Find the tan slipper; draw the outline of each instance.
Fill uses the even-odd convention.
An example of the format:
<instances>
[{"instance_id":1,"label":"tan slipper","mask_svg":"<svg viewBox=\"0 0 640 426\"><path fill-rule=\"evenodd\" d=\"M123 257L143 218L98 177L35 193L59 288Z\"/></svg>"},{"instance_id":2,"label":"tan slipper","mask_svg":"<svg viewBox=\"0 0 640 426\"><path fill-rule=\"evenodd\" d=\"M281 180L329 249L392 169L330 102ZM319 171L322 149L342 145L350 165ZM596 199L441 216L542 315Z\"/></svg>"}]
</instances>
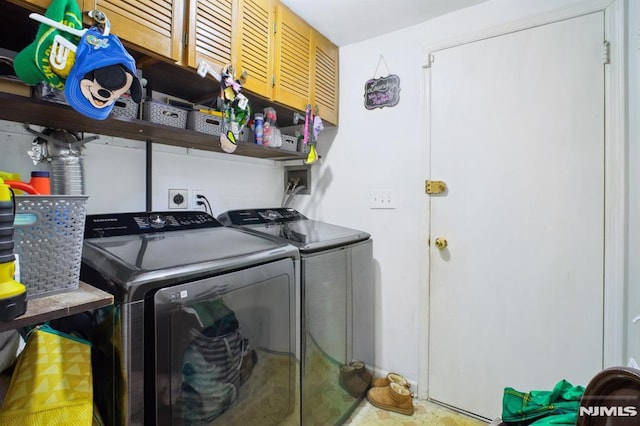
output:
<instances>
[{"instance_id":1,"label":"tan slipper","mask_svg":"<svg viewBox=\"0 0 640 426\"><path fill-rule=\"evenodd\" d=\"M409 382L402 376L396 373L390 372L385 377L377 378L373 379L371 386L374 387L383 387L388 386L392 383L396 383L408 389L410 388Z\"/></svg>"},{"instance_id":2,"label":"tan slipper","mask_svg":"<svg viewBox=\"0 0 640 426\"><path fill-rule=\"evenodd\" d=\"M389 386L372 388L368 391L367 396L368 401L373 405L382 409L399 413L405 415L413 416L414 410L412 401L413 395L407 388L396 383L392 382Z\"/></svg>"}]
</instances>

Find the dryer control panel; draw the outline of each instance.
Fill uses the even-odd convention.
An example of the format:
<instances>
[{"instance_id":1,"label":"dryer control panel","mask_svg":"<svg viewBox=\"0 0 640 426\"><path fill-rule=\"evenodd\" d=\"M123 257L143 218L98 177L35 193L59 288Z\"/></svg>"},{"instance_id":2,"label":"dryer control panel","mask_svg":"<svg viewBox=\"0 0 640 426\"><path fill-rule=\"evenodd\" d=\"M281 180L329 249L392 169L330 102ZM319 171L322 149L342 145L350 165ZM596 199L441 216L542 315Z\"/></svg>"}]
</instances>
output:
<instances>
[{"instance_id":1,"label":"dryer control panel","mask_svg":"<svg viewBox=\"0 0 640 426\"><path fill-rule=\"evenodd\" d=\"M227 226L235 225L236 226L243 226L255 224L260 224L279 223L308 219L295 209L287 208L264 208L260 209L230 210L218 216L218 220L223 224Z\"/></svg>"},{"instance_id":2,"label":"dryer control panel","mask_svg":"<svg viewBox=\"0 0 640 426\"><path fill-rule=\"evenodd\" d=\"M224 226L210 215L201 211L173 211L171 212L150 212L122 213L87 215L85 226L84 238L97 238L115 236L142 234L158 232L164 232L217 227Z\"/></svg>"}]
</instances>

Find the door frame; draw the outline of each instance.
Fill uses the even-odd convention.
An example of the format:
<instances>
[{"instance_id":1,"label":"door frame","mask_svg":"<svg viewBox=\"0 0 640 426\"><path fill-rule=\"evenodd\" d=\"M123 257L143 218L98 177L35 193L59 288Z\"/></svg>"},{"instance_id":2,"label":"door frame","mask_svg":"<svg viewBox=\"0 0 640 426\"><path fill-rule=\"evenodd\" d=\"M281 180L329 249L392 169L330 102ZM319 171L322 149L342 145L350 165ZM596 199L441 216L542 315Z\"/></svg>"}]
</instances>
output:
<instances>
[{"instance_id":1,"label":"door frame","mask_svg":"<svg viewBox=\"0 0 640 426\"><path fill-rule=\"evenodd\" d=\"M423 80L424 98L422 115L425 119L422 130L426 138L426 153L430 152L431 144L429 108L431 103L430 82L430 66L433 52L534 27L602 11L605 18L605 38L610 44L610 62L604 70L605 86L605 155L604 174L605 178L604 269L603 367L625 364L626 342L626 313L625 292L626 284L625 261L628 250L626 246L627 217L626 202L628 166L626 160L627 131L625 78L627 45L625 41L625 0L595 0L573 5L539 15L451 39L427 47L426 62L423 66ZM430 287L429 276L430 264L428 243L420 246L422 262L419 273L419 300L424 302L421 306L419 314L418 397L424 399L429 397L428 358L429 348L429 295ZM430 196L425 196L427 200L420 231L429 241L430 231ZM435 178L430 176L430 157L426 157L425 179Z\"/></svg>"}]
</instances>

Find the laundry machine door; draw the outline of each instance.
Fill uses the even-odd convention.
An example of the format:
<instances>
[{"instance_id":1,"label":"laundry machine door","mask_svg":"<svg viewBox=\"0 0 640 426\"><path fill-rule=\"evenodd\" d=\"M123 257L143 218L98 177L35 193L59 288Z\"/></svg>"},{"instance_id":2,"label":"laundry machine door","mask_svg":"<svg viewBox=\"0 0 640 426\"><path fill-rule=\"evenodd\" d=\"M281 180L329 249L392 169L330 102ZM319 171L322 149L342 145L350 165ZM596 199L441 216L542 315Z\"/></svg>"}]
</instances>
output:
<instances>
[{"instance_id":1,"label":"laundry machine door","mask_svg":"<svg viewBox=\"0 0 640 426\"><path fill-rule=\"evenodd\" d=\"M295 284L293 262L290 258L197 281L161 289L154 296L155 328L155 425L181 424L240 425L256 424L258 420L261 425L279 424L290 417L295 425L299 414L295 400L296 378L296 345Z\"/></svg>"}]
</instances>

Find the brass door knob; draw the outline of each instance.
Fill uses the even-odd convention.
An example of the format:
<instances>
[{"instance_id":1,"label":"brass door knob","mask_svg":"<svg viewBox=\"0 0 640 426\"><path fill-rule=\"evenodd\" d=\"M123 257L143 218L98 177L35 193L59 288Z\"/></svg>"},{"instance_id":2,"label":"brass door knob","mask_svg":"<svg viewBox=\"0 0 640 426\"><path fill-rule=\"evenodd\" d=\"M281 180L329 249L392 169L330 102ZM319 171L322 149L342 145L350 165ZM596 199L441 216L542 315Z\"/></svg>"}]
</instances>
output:
<instances>
[{"instance_id":1,"label":"brass door knob","mask_svg":"<svg viewBox=\"0 0 640 426\"><path fill-rule=\"evenodd\" d=\"M448 243L446 239L441 237L439 237L435 239L435 246L439 249L443 249L447 247Z\"/></svg>"}]
</instances>

